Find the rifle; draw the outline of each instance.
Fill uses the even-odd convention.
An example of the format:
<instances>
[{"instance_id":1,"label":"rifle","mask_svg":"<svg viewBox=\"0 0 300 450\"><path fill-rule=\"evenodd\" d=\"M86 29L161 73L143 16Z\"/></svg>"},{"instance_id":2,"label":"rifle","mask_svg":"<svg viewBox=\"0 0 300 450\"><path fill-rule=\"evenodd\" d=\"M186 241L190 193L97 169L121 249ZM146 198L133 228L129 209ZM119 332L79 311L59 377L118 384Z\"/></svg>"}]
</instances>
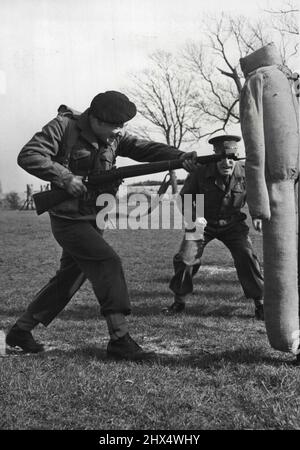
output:
<instances>
[{"instance_id":1,"label":"rifle","mask_svg":"<svg viewBox=\"0 0 300 450\"><path fill-rule=\"evenodd\" d=\"M101 185L105 185L117 180L121 180L132 177L141 176L149 174L173 170L179 169L183 167L182 165L184 160L180 159L174 159L176 160L171 160L134 165L112 169L109 171L101 171L96 174L88 175L82 182L89 188L94 190ZM33 195L34 202L36 207L36 211L38 215L42 214L57 205L68 199L75 198L65 190L60 188L51 190L40 192ZM214 163L224 159L224 154L213 154L197 157L195 163L204 164ZM229 154L225 157L234 160L246 159L244 158L238 158L233 154Z\"/></svg>"}]
</instances>

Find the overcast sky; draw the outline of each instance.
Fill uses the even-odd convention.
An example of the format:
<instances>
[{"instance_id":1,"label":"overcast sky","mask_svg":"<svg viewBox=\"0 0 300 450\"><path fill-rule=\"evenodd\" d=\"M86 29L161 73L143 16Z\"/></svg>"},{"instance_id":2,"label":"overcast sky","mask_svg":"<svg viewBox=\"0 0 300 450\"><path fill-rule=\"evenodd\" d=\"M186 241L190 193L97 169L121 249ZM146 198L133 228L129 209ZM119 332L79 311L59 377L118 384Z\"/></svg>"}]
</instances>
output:
<instances>
[{"instance_id":1,"label":"overcast sky","mask_svg":"<svg viewBox=\"0 0 300 450\"><path fill-rule=\"evenodd\" d=\"M200 22L203 15L212 12L229 11L234 14L242 14L252 17L259 17L262 8L279 6L283 1L254 1L246 5L240 1L193 0L0 0L0 106L1 122L0 145L0 180L4 191L15 190L23 192L27 183L33 183L36 188L41 184L39 180L27 174L16 165L17 154L31 136L56 115L57 107L62 103L68 104L78 110L84 110L89 104L94 95L105 90L121 90L126 86L129 71L141 70L147 63L147 56L157 49L174 51L188 39L200 40L201 36ZM119 166L130 161L119 158Z\"/></svg>"}]
</instances>

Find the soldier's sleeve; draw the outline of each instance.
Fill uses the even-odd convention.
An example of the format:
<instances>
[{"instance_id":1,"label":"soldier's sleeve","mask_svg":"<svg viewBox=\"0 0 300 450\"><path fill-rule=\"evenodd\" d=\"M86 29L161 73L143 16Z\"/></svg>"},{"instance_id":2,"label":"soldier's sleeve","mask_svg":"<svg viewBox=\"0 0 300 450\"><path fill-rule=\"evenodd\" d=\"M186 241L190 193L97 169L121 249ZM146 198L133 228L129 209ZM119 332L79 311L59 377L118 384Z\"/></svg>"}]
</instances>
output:
<instances>
[{"instance_id":1,"label":"soldier's sleeve","mask_svg":"<svg viewBox=\"0 0 300 450\"><path fill-rule=\"evenodd\" d=\"M68 123L68 118L57 117L44 126L40 132L36 133L24 147L23 147L18 156L18 165L32 175L46 181L52 182L60 187L64 187L64 180L70 173L69 169L52 159L58 154L64 133Z\"/></svg>"},{"instance_id":2,"label":"soldier's sleeve","mask_svg":"<svg viewBox=\"0 0 300 450\"><path fill-rule=\"evenodd\" d=\"M165 144L138 138L125 132L125 135L121 139L117 151L117 155L127 157L140 162L151 162L176 159L178 159L185 153L173 147L169 146Z\"/></svg>"},{"instance_id":3,"label":"soldier's sleeve","mask_svg":"<svg viewBox=\"0 0 300 450\"><path fill-rule=\"evenodd\" d=\"M245 163L241 161L240 160L240 164L242 177L244 189L243 196L243 203L241 208L245 208L244 207L247 202L247 195L246 184L245 167Z\"/></svg>"}]
</instances>

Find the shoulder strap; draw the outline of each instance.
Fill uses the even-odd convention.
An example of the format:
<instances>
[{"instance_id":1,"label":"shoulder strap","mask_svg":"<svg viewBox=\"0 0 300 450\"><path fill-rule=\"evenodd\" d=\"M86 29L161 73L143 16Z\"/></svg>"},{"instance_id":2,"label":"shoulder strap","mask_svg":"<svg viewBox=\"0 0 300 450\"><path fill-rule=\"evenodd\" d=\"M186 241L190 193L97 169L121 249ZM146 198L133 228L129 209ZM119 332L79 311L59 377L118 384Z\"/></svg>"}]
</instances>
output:
<instances>
[{"instance_id":1,"label":"shoulder strap","mask_svg":"<svg viewBox=\"0 0 300 450\"><path fill-rule=\"evenodd\" d=\"M78 127L76 126L77 118L79 117L80 113L70 108L65 105L60 105L58 109L58 117L65 117L69 118L67 127L66 127L62 142L61 153L61 162L64 166L68 167L71 153L73 147L78 137L79 133Z\"/></svg>"}]
</instances>

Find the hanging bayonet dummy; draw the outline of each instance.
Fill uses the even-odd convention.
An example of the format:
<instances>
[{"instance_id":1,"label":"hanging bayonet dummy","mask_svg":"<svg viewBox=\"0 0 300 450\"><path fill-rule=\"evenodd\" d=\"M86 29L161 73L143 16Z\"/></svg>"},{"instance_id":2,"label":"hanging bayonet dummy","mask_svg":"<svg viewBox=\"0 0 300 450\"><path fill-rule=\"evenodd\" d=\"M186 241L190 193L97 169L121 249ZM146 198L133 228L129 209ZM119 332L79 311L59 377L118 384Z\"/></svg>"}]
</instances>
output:
<instances>
[{"instance_id":1,"label":"hanging bayonet dummy","mask_svg":"<svg viewBox=\"0 0 300 450\"><path fill-rule=\"evenodd\" d=\"M298 220L296 206L296 182L299 175L299 146L298 103L293 88L294 76L288 68L282 65L280 56L274 44L272 43L243 58L240 63L246 79L240 98L240 114L242 131L246 152L246 179L249 210L255 225L255 219L262 219L264 267L264 309L266 329L270 344L274 349L295 354L299 354L299 334L297 260L297 232Z\"/></svg>"}]
</instances>

